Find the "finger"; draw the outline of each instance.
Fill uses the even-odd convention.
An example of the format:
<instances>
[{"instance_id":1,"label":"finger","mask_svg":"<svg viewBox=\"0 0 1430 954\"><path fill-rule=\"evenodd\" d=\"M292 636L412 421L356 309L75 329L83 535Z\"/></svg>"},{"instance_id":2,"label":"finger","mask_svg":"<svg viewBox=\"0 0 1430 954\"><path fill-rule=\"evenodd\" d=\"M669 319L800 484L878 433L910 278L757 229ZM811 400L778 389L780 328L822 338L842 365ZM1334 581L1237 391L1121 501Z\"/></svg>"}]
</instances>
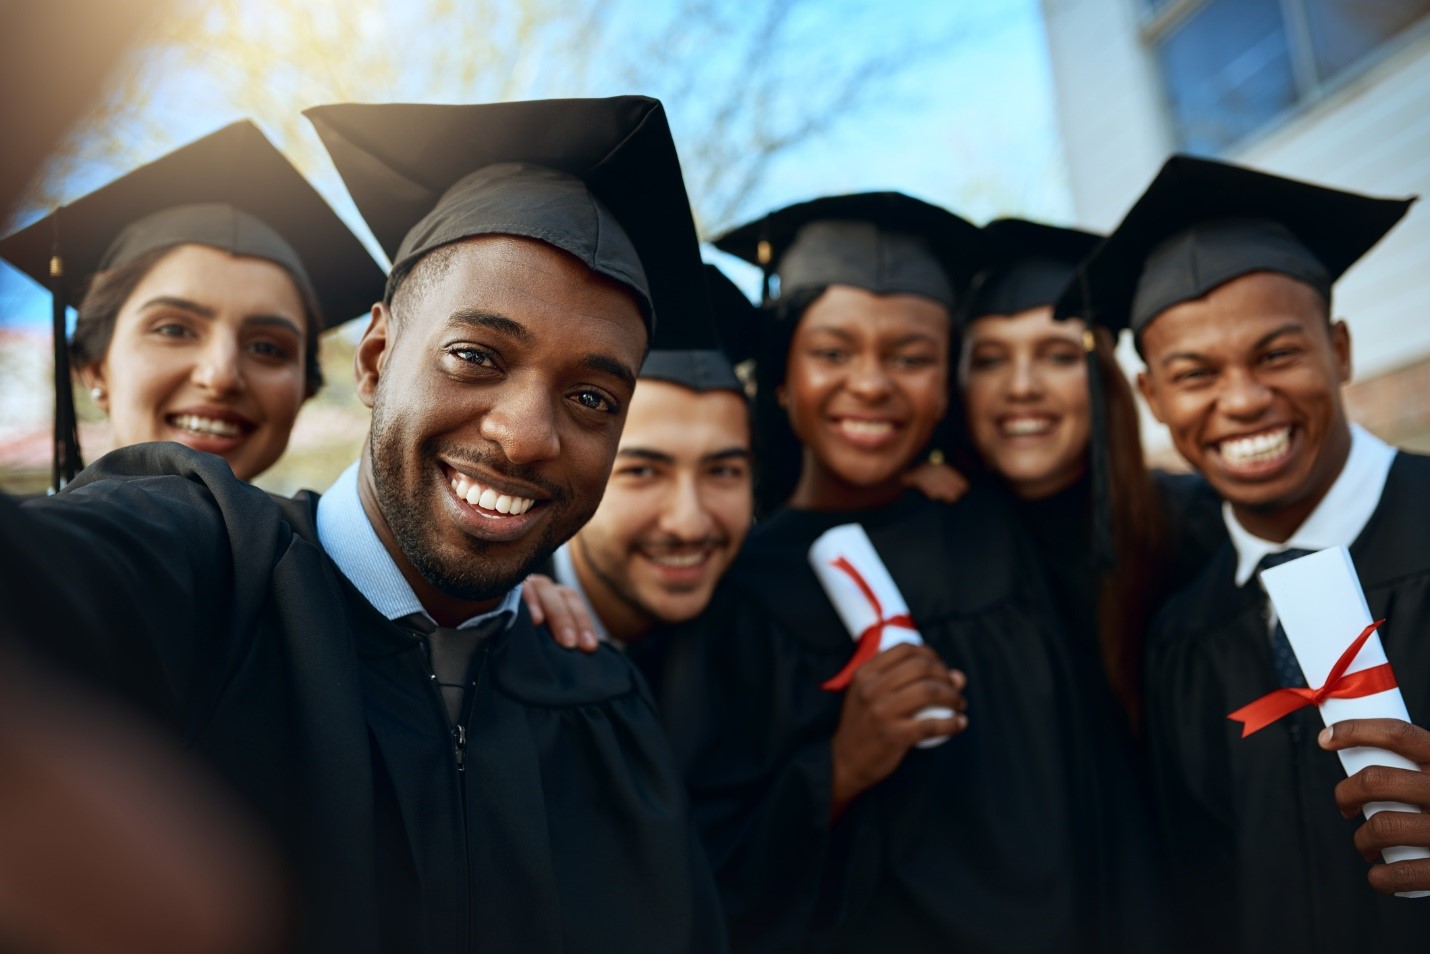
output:
<instances>
[{"instance_id":1,"label":"finger","mask_svg":"<svg viewBox=\"0 0 1430 954\"><path fill-rule=\"evenodd\" d=\"M534 625L539 626L545 621L545 615L539 597L535 590L535 575L527 578L522 585L522 596Z\"/></svg>"},{"instance_id":2,"label":"finger","mask_svg":"<svg viewBox=\"0 0 1430 954\"><path fill-rule=\"evenodd\" d=\"M1430 890L1430 860L1418 859L1388 864L1375 864L1368 873L1368 881L1375 890L1387 894L1394 894L1402 892Z\"/></svg>"},{"instance_id":3,"label":"finger","mask_svg":"<svg viewBox=\"0 0 1430 954\"><path fill-rule=\"evenodd\" d=\"M1398 753L1421 765L1430 765L1430 731L1402 720L1390 719L1366 719L1362 720L1346 720L1327 727L1319 736L1321 747L1332 751L1358 746L1378 747Z\"/></svg>"},{"instance_id":4,"label":"finger","mask_svg":"<svg viewBox=\"0 0 1430 954\"><path fill-rule=\"evenodd\" d=\"M891 694L919 681L927 679L935 680L946 688L953 688L948 676L948 668L935 653L925 647L914 647L922 651L909 654L896 665L885 670L879 681L881 694Z\"/></svg>"},{"instance_id":5,"label":"finger","mask_svg":"<svg viewBox=\"0 0 1430 954\"><path fill-rule=\"evenodd\" d=\"M902 733L909 747L929 739L957 735L965 731L968 725L968 715L960 713L948 718L914 718L907 720Z\"/></svg>"},{"instance_id":6,"label":"finger","mask_svg":"<svg viewBox=\"0 0 1430 954\"><path fill-rule=\"evenodd\" d=\"M873 708L876 714L882 718L900 720L910 718L923 709L931 707L941 707L961 712L967 707L962 697L945 678L929 677L907 685L881 698Z\"/></svg>"},{"instance_id":7,"label":"finger","mask_svg":"<svg viewBox=\"0 0 1430 954\"><path fill-rule=\"evenodd\" d=\"M577 628L573 621L563 593L566 588L558 585L549 578L535 573L527 581L540 604L549 630L560 645L568 649L577 647Z\"/></svg>"},{"instance_id":8,"label":"finger","mask_svg":"<svg viewBox=\"0 0 1430 954\"><path fill-rule=\"evenodd\" d=\"M1348 817L1354 816L1367 802L1392 801L1430 808L1430 774L1420 771L1373 765L1338 783L1334 792L1338 808Z\"/></svg>"},{"instance_id":9,"label":"finger","mask_svg":"<svg viewBox=\"0 0 1430 954\"><path fill-rule=\"evenodd\" d=\"M585 599L573 588L563 586L558 588L564 599L573 620L573 626L576 630L578 646L583 652L592 653L598 649L600 641L596 634L593 613Z\"/></svg>"},{"instance_id":10,"label":"finger","mask_svg":"<svg viewBox=\"0 0 1430 954\"><path fill-rule=\"evenodd\" d=\"M927 648L919 645L904 643L880 652L861 667L858 674L870 679L875 679L880 677L886 672L898 666L912 656L916 656L923 652L927 652Z\"/></svg>"},{"instance_id":11,"label":"finger","mask_svg":"<svg viewBox=\"0 0 1430 954\"><path fill-rule=\"evenodd\" d=\"M961 693L967 688L967 677L965 673L960 670L954 669L949 669L949 679L954 688Z\"/></svg>"},{"instance_id":12,"label":"finger","mask_svg":"<svg viewBox=\"0 0 1430 954\"><path fill-rule=\"evenodd\" d=\"M1376 861L1381 851L1387 847L1402 846L1430 847L1430 816L1420 813L1385 810L1376 813L1356 830L1354 837L1356 847L1368 861Z\"/></svg>"}]
</instances>

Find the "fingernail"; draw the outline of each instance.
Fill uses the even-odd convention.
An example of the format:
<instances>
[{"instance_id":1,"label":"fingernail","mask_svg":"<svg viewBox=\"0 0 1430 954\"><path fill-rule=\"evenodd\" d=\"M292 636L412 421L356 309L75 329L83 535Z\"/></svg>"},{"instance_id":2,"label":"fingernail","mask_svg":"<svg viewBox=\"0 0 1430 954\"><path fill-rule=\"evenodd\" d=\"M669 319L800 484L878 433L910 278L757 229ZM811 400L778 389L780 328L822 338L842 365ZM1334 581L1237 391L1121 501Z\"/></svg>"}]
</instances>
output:
<instances>
[{"instance_id":1,"label":"fingernail","mask_svg":"<svg viewBox=\"0 0 1430 954\"><path fill-rule=\"evenodd\" d=\"M1318 736L1319 743L1324 747L1330 743L1334 734L1334 729L1332 726L1328 726L1321 731Z\"/></svg>"},{"instance_id":2,"label":"fingernail","mask_svg":"<svg viewBox=\"0 0 1430 954\"><path fill-rule=\"evenodd\" d=\"M582 630L581 637L585 645L594 647L598 641L594 632L590 630Z\"/></svg>"},{"instance_id":3,"label":"fingernail","mask_svg":"<svg viewBox=\"0 0 1430 954\"><path fill-rule=\"evenodd\" d=\"M577 635L572 629L567 628L562 630L561 637L562 644L568 648L572 648L576 645Z\"/></svg>"}]
</instances>

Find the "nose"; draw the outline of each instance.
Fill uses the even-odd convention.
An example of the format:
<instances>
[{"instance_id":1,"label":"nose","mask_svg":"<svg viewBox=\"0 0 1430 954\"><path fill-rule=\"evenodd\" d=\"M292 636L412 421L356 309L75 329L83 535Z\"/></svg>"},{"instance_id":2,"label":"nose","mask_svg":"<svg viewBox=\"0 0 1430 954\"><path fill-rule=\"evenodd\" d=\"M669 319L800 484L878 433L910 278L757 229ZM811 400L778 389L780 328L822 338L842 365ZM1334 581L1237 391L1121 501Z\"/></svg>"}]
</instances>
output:
<instances>
[{"instance_id":1,"label":"nose","mask_svg":"<svg viewBox=\"0 0 1430 954\"><path fill-rule=\"evenodd\" d=\"M560 442L557 426L559 395L552 397L551 389L534 376L513 375L496 397L491 407L482 415L479 430L482 437L499 447L510 463L522 465L554 459L560 454Z\"/></svg>"},{"instance_id":2,"label":"nose","mask_svg":"<svg viewBox=\"0 0 1430 954\"><path fill-rule=\"evenodd\" d=\"M698 541L708 536L711 528L711 519L703 502L695 476L683 473L674 482L663 502L659 522L660 531L682 542Z\"/></svg>"},{"instance_id":3,"label":"nose","mask_svg":"<svg viewBox=\"0 0 1430 954\"><path fill-rule=\"evenodd\" d=\"M225 395L240 392L245 388L245 382L240 359L240 347L236 337L215 332L207 341L194 366L191 379L199 387L215 395Z\"/></svg>"},{"instance_id":4,"label":"nose","mask_svg":"<svg viewBox=\"0 0 1430 954\"><path fill-rule=\"evenodd\" d=\"M1027 355L1019 355L1011 361L1011 374L1009 382L1009 397L1015 399L1035 399L1041 397L1043 393L1042 382L1034 361Z\"/></svg>"},{"instance_id":5,"label":"nose","mask_svg":"<svg viewBox=\"0 0 1430 954\"><path fill-rule=\"evenodd\" d=\"M851 363L849 375L846 381L846 387L849 391L867 402L875 402L887 396L891 390L891 384L887 371L878 355L871 354L857 356Z\"/></svg>"},{"instance_id":6,"label":"nose","mask_svg":"<svg viewBox=\"0 0 1430 954\"><path fill-rule=\"evenodd\" d=\"M1218 407L1223 413L1242 421L1254 420L1266 412L1272 402L1273 392L1251 372L1241 369L1227 372L1224 385L1218 397Z\"/></svg>"}]
</instances>

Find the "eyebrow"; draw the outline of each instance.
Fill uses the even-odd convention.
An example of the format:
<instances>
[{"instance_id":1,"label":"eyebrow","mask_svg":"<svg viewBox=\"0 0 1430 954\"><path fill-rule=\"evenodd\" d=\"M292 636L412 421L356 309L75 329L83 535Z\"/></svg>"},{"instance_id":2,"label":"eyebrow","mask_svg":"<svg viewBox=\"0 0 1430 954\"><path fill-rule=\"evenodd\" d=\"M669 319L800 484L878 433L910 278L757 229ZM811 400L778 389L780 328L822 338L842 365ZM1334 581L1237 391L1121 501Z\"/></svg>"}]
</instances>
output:
<instances>
[{"instance_id":1,"label":"eyebrow","mask_svg":"<svg viewBox=\"0 0 1430 954\"><path fill-rule=\"evenodd\" d=\"M190 300L174 296L157 296L144 303L140 310L146 310L156 306L173 308L187 311L209 320L215 319L217 310ZM301 328L291 320L279 315L258 314L244 317L243 325L257 325L281 328L290 331L297 336L302 337L303 333Z\"/></svg>"},{"instance_id":2,"label":"eyebrow","mask_svg":"<svg viewBox=\"0 0 1430 954\"><path fill-rule=\"evenodd\" d=\"M1284 324L1262 336L1252 345L1253 349L1264 347L1267 343L1284 334L1293 333L1304 333L1305 329L1300 323L1292 321ZM1206 360L1205 356L1196 352L1175 352L1162 358L1159 364L1164 367L1177 360L1186 360L1197 361Z\"/></svg>"},{"instance_id":3,"label":"eyebrow","mask_svg":"<svg viewBox=\"0 0 1430 954\"><path fill-rule=\"evenodd\" d=\"M617 457L628 457L666 464L676 463L674 455L652 449L637 447L618 449ZM708 463L717 461L734 459L751 460L753 456L748 448L740 447L730 447L704 455L700 459L700 463Z\"/></svg>"},{"instance_id":4,"label":"eyebrow","mask_svg":"<svg viewBox=\"0 0 1430 954\"><path fill-rule=\"evenodd\" d=\"M608 374L615 377L628 387L634 387L636 380L636 371L623 362L610 356L597 353L589 353L580 360L581 367L587 370Z\"/></svg>"},{"instance_id":5,"label":"eyebrow","mask_svg":"<svg viewBox=\"0 0 1430 954\"><path fill-rule=\"evenodd\" d=\"M476 327L496 331L507 335L524 344L530 344L534 336L524 325L510 318L492 313L472 310L455 311L448 319L449 324Z\"/></svg>"}]
</instances>

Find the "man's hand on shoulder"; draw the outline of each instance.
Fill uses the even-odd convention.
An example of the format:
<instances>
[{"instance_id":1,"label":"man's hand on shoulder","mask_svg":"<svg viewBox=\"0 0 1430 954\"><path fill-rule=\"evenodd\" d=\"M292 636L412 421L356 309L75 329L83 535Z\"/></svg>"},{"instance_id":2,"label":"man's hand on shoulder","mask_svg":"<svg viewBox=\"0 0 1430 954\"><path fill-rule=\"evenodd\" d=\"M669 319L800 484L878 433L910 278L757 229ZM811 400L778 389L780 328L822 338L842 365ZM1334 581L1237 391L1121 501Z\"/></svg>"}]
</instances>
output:
<instances>
[{"instance_id":1,"label":"man's hand on shoulder","mask_svg":"<svg viewBox=\"0 0 1430 954\"><path fill-rule=\"evenodd\" d=\"M1378 747L1398 754L1419 765L1419 771L1380 766L1366 768L1336 785L1335 797L1342 814L1351 819L1370 802L1397 802L1421 807L1421 813L1382 810L1365 821L1355 832L1355 846L1372 865L1367 877L1373 888L1387 894L1430 889L1430 859L1411 860L1385 864L1379 856L1382 849L1395 846L1430 847L1430 730L1395 719L1345 720L1325 729L1318 738L1322 748L1333 751L1360 746Z\"/></svg>"},{"instance_id":2,"label":"man's hand on shoulder","mask_svg":"<svg viewBox=\"0 0 1430 954\"><path fill-rule=\"evenodd\" d=\"M587 653L595 652L599 644L590 610L583 597L575 589L555 582L543 574L532 574L523 582L522 595L534 624L538 626L545 624L558 644L568 649L578 648Z\"/></svg>"}]
</instances>

